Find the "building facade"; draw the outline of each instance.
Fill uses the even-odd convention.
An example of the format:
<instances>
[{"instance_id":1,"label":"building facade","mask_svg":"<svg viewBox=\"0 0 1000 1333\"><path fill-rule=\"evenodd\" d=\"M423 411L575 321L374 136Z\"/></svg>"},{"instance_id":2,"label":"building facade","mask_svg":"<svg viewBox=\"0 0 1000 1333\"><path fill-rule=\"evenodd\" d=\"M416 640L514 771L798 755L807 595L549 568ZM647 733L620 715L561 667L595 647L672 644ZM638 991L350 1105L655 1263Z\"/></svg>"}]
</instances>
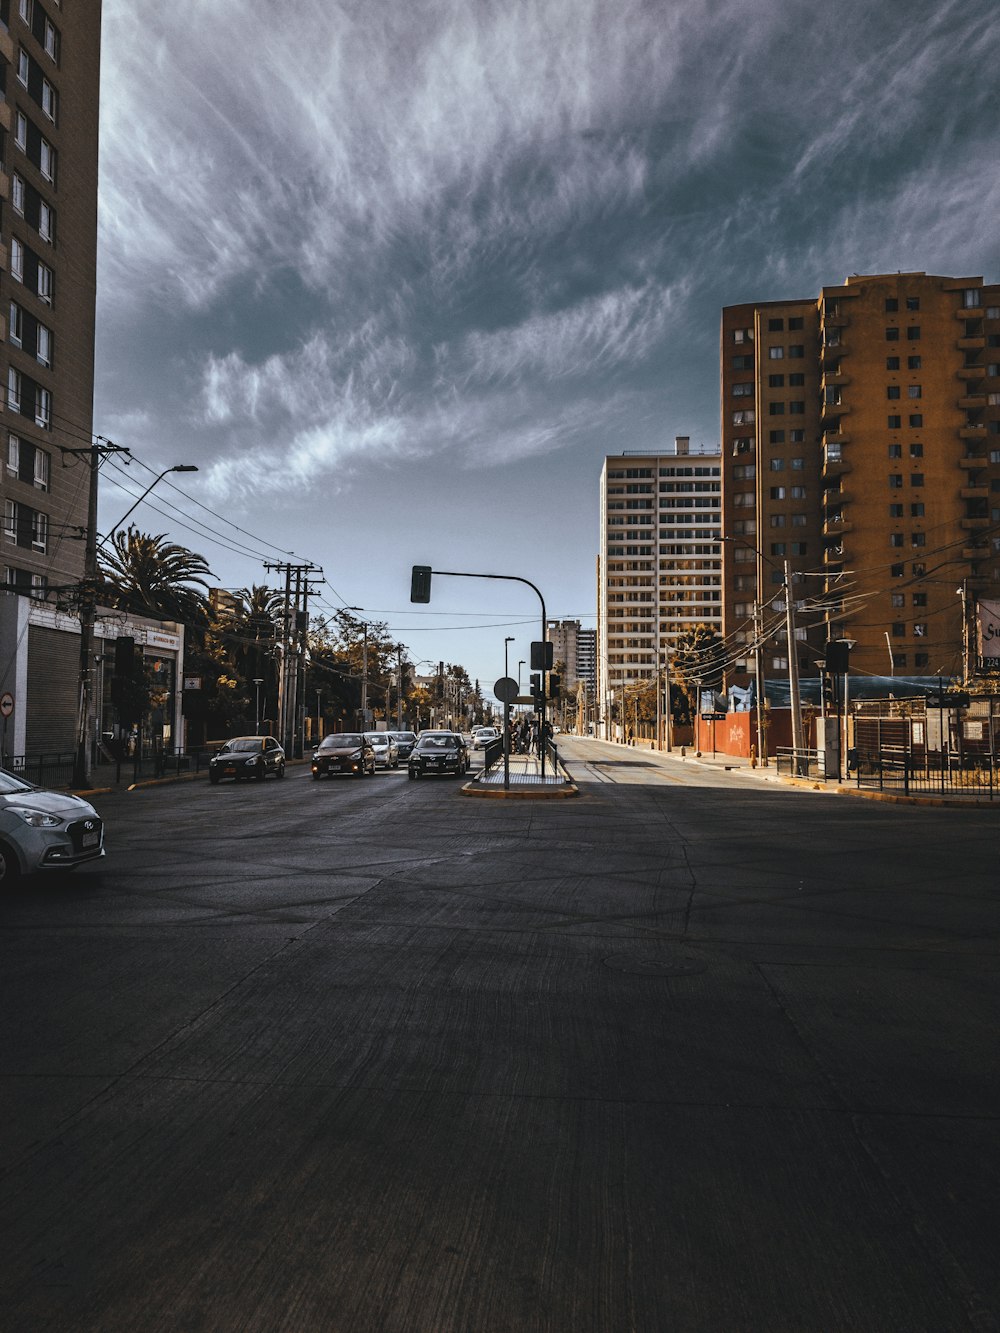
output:
<instances>
[{"instance_id":1,"label":"building facade","mask_svg":"<svg viewBox=\"0 0 1000 1333\"><path fill-rule=\"evenodd\" d=\"M29 751L71 749L75 743L79 664L79 621L56 610L75 606L84 569L90 462L84 455L92 442L97 223L98 131L101 0L84 5L53 0L2 0L0 7L0 135L3 141L0 186L0 368L3 386L3 473L2 584L8 601L25 600L25 608L10 608L0 623L0 690L13 695L21 744Z\"/></svg>"},{"instance_id":2,"label":"building facade","mask_svg":"<svg viewBox=\"0 0 1000 1333\"><path fill-rule=\"evenodd\" d=\"M598 590L597 675L599 705L606 735L627 687L664 676L673 643L684 633L698 626L722 629L721 460L717 445L692 449L688 437L676 437L673 450L657 454L624 454L605 457L600 486L600 549Z\"/></svg>"},{"instance_id":3,"label":"building facade","mask_svg":"<svg viewBox=\"0 0 1000 1333\"><path fill-rule=\"evenodd\" d=\"M827 638L852 641L851 668L872 674L965 674L970 663L970 618L977 598L1000 595L1000 288L977 278L950 278L917 272L852 277L812 298L728 307L723 311L721 341L725 635L735 649L738 683L748 681L759 642L766 674L788 669L784 587L787 569L792 588L799 671L815 675Z\"/></svg>"}]
</instances>

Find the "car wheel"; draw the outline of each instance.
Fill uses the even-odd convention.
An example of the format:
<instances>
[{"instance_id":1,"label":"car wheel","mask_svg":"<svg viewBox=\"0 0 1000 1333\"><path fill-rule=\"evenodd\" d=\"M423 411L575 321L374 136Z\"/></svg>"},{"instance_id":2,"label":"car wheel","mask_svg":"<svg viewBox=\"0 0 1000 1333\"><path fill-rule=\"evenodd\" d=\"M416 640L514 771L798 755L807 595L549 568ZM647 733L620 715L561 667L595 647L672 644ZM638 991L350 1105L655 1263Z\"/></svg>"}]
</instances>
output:
<instances>
[{"instance_id":1,"label":"car wheel","mask_svg":"<svg viewBox=\"0 0 1000 1333\"><path fill-rule=\"evenodd\" d=\"M220 780L220 775L216 772L209 770L209 781L211 785L217 785Z\"/></svg>"},{"instance_id":2,"label":"car wheel","mask_svg":"<svg viewBox=\"0 0 1000 1333\"><path fill-rule=\"evenodd\" d=\"M14 886L21 877L20 864L14 851L4 843L0 843L0 888L8 889Z\"/></svg>"},{"instance_id":3,"label":"car wheel","mask_svg":"<svg viewBox=\"0 0 1000 1333\"><path fill-rule=\"evenodd\" d=\"M256 781L263 782L266 776L266 765L262 763L257 769L254 776Z\"/></svg>"},{"instance_id":4,"label":"car wheel","mask_svg":"<svg viewBox=\"0 0 1000 1333\"><path fill-rule=\"evenodd\" d=\"M281 761L276 769L276 775L278 779L283 779L285 776L285 762Z\"/></svg>"},{"instance_id":5,"label":"car wheel","mask_svg":"<svg viewBox=\"0 0 1000 1333\"><path fill-rule=\"evenodd\" d=\"M356 773L356 775L360 780L367 776L367 771L363 762Z\"/></svg>"},{"instance_id":6,"label":"car wheel","mask_svg":"<svg viewBox=\"0 0 1000 1333\"><path fill-rule=\"evenodd\" d=\"M408 780L415 780L416 775L412 770L408 770Z\"/></svg>"}]
</instances>

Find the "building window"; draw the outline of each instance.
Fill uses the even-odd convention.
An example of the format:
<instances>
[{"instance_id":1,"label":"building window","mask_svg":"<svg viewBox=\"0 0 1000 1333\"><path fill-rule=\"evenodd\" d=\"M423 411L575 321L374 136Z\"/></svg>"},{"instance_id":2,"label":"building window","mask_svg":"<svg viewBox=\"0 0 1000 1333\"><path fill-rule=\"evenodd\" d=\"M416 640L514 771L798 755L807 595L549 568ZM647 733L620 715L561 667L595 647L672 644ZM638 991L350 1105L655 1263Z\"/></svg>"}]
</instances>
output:
<instances>
[{"instance_id":1,"label":"building window","mask_svg":"<svg viewBox=\"0 0 1000 1333\"><path fill-rule=\"evenodd\" d=\"M892 636L897 638L906 636L906 627L904 623L894 622L892 626Z\"/></svg>"},{"instance_id":2,"label":"building window","mask_svg":"<svg viewBox=\"0 0 1000 1333\"><path fill-rule=\"evenodd\" d=\"M901 416L899 415L890 414L887 418L887 425L890 430L896 430L901 429Z\"/></svg>"},{"instance_id":3,"label":"building window","mask_svg":"<svg viewBox=\"0 0 1000 1333\"><path fill-rule=\"evenodd\" d=\"M790 461L791 470L804 470L804 459L800 457L793 457Z\"/></svg>"},{"instance_id":4,"label":"building window","mask_svg":"<svg viewBox=\"0 0 1000 1333\"><path fill-rule=\"evenodd\" d=\"M901 391L899 385L891 385L887 387L887 398L891 400L896 400L900 398Z\"/></svg>"},{"instance_id":5,"label":"building window","mask_svg":"<svg viewBox=\"0 0 1000 1333\"><path fill-rule=\"evenodd\" d=\"M48 389L39 386L36 392L35 415L35 422L41 428L50 430L52 409L52 395Z\"/></svg>"},{"instance_id":6,"label":"building window","mask_svg":"<svg viewBox=\"0 0 1000 1333\"><path fill-rule=\"evenodd\" d=\"M798 401L794 400L789 403L789 413L795 415L802 415L805 411L805 405L804 401Z\"/></svg>"},{"instance_id":7,"label":"building window","mask_svg":"<svg viewBox=\"0 0 1000 1333\"><path fill-rule=\"evenodd\" d=\"M43 113L54 123L57 118L57 94L55 89L47 79L43 79L42 83L41 104Z\"/></svg>"},{"instance_id":8,"label":"building window","mask_svg":"<svg viewBox=\"0 0 1000 1333\"><path fill-rule=\"evenodd\" d=\"M886 359L886 369L890 371L898 371L900 368L900 358L897 356L888 356Z\"/></svg>"},{"instance_id":9,"label":"building window","mask_svg":"<svg viewBox=\"0 0 1000 1333\"><path fill-rule=\"evenodd\" d=\"M770 388L784 387L784 376L780 374L774 374L768 376L768 383Z\"/></svg>"},{"instance_id":10,"label":"building window","mask_svg":"<svg viewBox=\"0 0 1000 1333\"><path fill-rule=\"evenodd\" d=\"M47 367L51 367L52 361L52 333L47 327L39 323L37 327L37 337L36 358L39 363Z\"/></svg>"},{"instance_id":11,"label":"building window","mask_svg":"<svg viewBox=\"0 0 1000 1333\"><path fill-rule=\"evenodd\" d=\"M772 514L769 521L772 528L781 528L785 526L785 516L782 514Z\"/></svg>"},{"instance_id":12,"label":"building window","mask_svg":"<svg viewBox=\"0 0 1000 1333\"><path fill-rule=\"evenodd\" d=\"M42 553L47 552L48 523L47 516L35 510L32 515L31 530L31 545L33 549Z\"/></svg>"},{"instance_id":13,"label":"building window","mask_svg":"<svg viewBox=\"0 0 1000 1333\"><path fill-rule=\"evenodd\" d=\"M10 247L10 276L20 282L23 281L23 265L24 251L22 243L16 238L11 238Z\"/></svg>"},{"instance_id":14,"label":"building window","mask_svg":"<svg viewBox=\"0 0 1000 1333\"><path fill-rule=\"evenodd\" d=\"M778 429L769 431L769 444L779 444L785 442L785 431L780 429Z\"/></svg>"},{"instance_id":15,"label":"building window","mask_svg":"<svg viewBox=\"0 0 1000 1333\"><path fill-rule=\"evenodd\" d=\"M783 415L785 411L785 406L784 402L771 402L769 405L769 415Z\"/></svg>"},{"instance_id":16,"label":"building window","mask_svg":"<svg viewBox=\"0 0 1000 1333\"><path fill-rule=\"evenodd\" d=\"M925 517L925 506L923 502L917 502L910 505L910 513L911 517Z\"/></svg>"},{"instance_id":17,"label":"building window","mask_svg":"<svg viewBox=\"0 0 1000 1333\"><path fill-rule=\"evenodd\" d=\"M900 578L904 577L905 568L903 563L893 563L890 568L891 577L896 578Z\"/></svg>"},{"instance_id":18,"label":"building window","mask_svg":"<svg viewBox=\"0 0 1000 1333\"><path fill-rule=\"evenodd\" d=\"M1000 319L1000 307L996 306L986 308L986 319Z\"/></svg>"},{"instance_id":19,"label":"building window","mask_svg":"<svg viewBox=\"0 0 1000 1333\"><path fill-rule=\"evenodd\" d=\"M754 397L754 386L752 382L738 382L733 384L732 389L732 396L735 398L748 397Z\"/></svg>"},{"instance_id":20,"label":"building window","mask_svg":"<svg viewBox=\"0 0 1000 1333\"><path fill-rule=\"evenodd\" d=\"M922 532L915 532L911 534L911 547L924 547L926 544L926 534Z\"/></svg>"},{"instance_id":21,"label":"building window","mask_svg":"<svg viewBox=\"0 0 1000 1333\"><path fill-rule=\"evenodd\" d=\"M43 177L51 183L55 183L56 167L56 150L42 137L40 144L39 168Z\"/></svg>"},{"instance_id":22,"label":"building window","mask_svg":"<svg viewBox=\"0 0 1000 1333\"><path fill-rule=\"evenodd\" d=\"M888 447L888 456L891 458L902 458L902 448L901 444L890 444Z\"/></svg>"},{"instance_id":23,"label":"building window","mask_svg":"<svg viewBox=\"0 0 1000 1333\"><path fill-rule=\"evenodd\" d=\"M885 340L890 342L899 340L899 329L895 327L887 327L885 330Z\"/></svg>"},{"instance_id":24,"label":"building window","mask_svg":"<svg viewBox=\"0 0 1000 1333\"><path fill-rule=\"evenodd\" d=\"M964 289L962 293L962 307L967 309L972 308L978 308L980 301L980 289Z\"/></svg>"},{"instance_id":25,"label":"building window","mask_svg":"<svg viewBox=\"0 0 1000 1333\"><path fill-rule=\"evenodd\" d=\"M902 518L904 513L904 507L902 503L890 503L888 507L889 515L892 518Z\"/></svg>"},{"instance_id":26,"label":"building window","mask_svg":"<svg viewBox=\"0 0 1000 1333\"><path fill-rule=\"evenodd\" d=\"M769 466L771 471L782 471L785 467L785 460L782 458L774 458L770 460Z\"/></svg>"},{"instance_id":27,"label":"building window","mask_svg":"<svg viewBox=\"0 0 1000 1333\"><path fill-rule=\"evenodd\" d=\"M768 321L768 332L784 331L784 322L783 318L770 318Z\"/></svg>"},{"instance_id":28,"label":"building window","mask_svg":"<svg viewBox=\"0 0 1000 1333\"><path fill-rule=\"evenodd\" d=\"M906 299L906 309L909 311L919 311L920 307L920 298L916 296L908 296Z\"/></svg>"},{"instance_id":29,"label":"building window","mask_svg":"<svg viewBox=\"0 0 1000 1333\"><path fill-rule=\"evenodd\" d=\"M924 474L915 472L910 475L910 483L912 487L923 487L924 483Z\"/></svg>"},{"instance_id":30,"label":"building window","mask_svg":"<svg viewBox=\"0 0 1000 1333\"><path fill-rule=\"evenodd\" d=\"M768 356L770 360L779 360L784 358L784 348L780 346L773 346L768 349Z\"/></svg>"},{"instance_id":31,"label":"building window","mask_svg":"<svg viewBox=\"0 0 1000 1333\"><path fill-rule=\"evenodd\" d=\"M915 341L920 339L921 335L921 331L920 326L908 326L906 332L908 342L909 341Z\"/></svg>"},{"instance_id":32,"label":"building window","mask_svg":"<svg viewBox=\"0 0 1000 1333\"><path fill-rule=\"evenodd\" d=\"M731 358L731 367L735 370L753 370L754 366L754 357L751 355L736 355Z\"/></svg>"},{"instance_id":33,"label":"building window","mask_svg":"<svg viewBox=\"0 0 1000 1333\"><path fill-rule=\"evenodd\" d=\"M773 556L784 556L786 553L786 544L782 542L777 543L772 543L770 546L770 554Z\"/></svg>"},{"instance_id":34,"label":"building window","mask_svg":"<svg viewBox=\"0 0 1000 1333\"><path fill-rule=\"evenodd\" d=\"M794 556L803 556L807 555L807 543L801 542L794 542L790 544L790 553Z\"/></svg>"},{"instance_id":35,"label":"building window","mask_svg":"<svg viewBox=\"0 0 1000 1333\"><path fill-rule=\"evenodd\" d=\"M892 593L890 596L890 603L892 608L903 608L905 605L905 595L902 593Z\"/></svg>"},{"instance_id":36,"label":"building window","mask_svg":"<svg viewBox=\"0 0 1000 1333\"><path fill-rule=\"evenodd\" d=\"M37 268L37 293L40 299L47 304L52 304L53 296L53 277L52 270L46 265L39 262Z\"/></svg>"},{"instance_id":37,"label":"building window","mask_svg":"<svg viewBox=\"0 0 1000 1333\"><path fill-rule=\"evenodd\" d=\"M733 331L733 341L737 344L741 344L754 341L754 331L751 327L744 329L737 329Z\"/></svg>"},{"instance_id":38,"label":"building window","mask_svg":"<svg viewBox=\"0 0 1000 1333\"><path fill-rule=\"evenodd\" d=\"M799 485L791 486L790 492L791 498L800 499L804 499L806 496L806 487Z\"/></svg>"},{"instance_id":39,"label":"building window","mask_svg":"<svg viewBox=\"0 0 1000 1333\"><path fill-rule=\"evenodd\" d=\"M922 396L922 386L918 384L912 384L907 387L908 398L913 399L920 399Z\"/></svg>"},{"instance_id":40,"label":"building window","mask_svg":"<svg viewBox=\"0 0 1000 1333\"><path fill-rule=\"evenodd\" d=\"M26 51L21 47L18 52L17 71L17 79L26 89L28 85L29 71L29 57Z\"/></svg>"},{"instance_id":41,"label":"building window","mask_svg":"<svg viewBox=\"0 0 1000 1333\"><path fill-rule=\"evenodd\" d=\"M22 112L18 111L15 117L15 131L14 136L16 146L22 151L26 151L27 143L27 118Z\"/></svg>"},{"instance_id":42,"label":"building window","mask_svg":"<svg viewBox=\"0 0 1000 1333\"><path fill-rule=\"evenodd\" d=\"M785 499L785 487L781 486L775 486L770 488L770 500L781 500Z\"/></svg>"},{"instance_id":43,"label":"building window","mask_svg":"<svg viewBox=\"0 0 1000 1333\"><path fill-rule=\"evenodd\" d=\"M17 347L21 347L23 334L23 311L17 303L11 301L9 307L9 316L8 337L10 342Z\"/></svg>"},{"instance_id":44,"label":"building window","mask_svg":"<svg viewBox=\"0 0 1000 1333\"><path fill-rule=\"evenodd\" d=\"M910 414L908 420L909 427L912 429L919 429L923 427L923 415L919 413Z\"/></svg>"},{"instance_id":45,"label":"building window","mask_svg":"<svg viewBox=\"0 0 1000 1333\"><path fill-rule=\"evenodd\" d=\"M732 413L732 424L736 426L754 424L755 420L755 409L745 409Z\"/></svg>"},{"instance_id":46,"label":"building window","mask_svg":"<svg viewBox=\"0 0 1000 1333\"><path fill-rule=\"evenodd\" d=\"M804 345L790 345L788 348L788 357L791 359L803 359L805 354Z\"/></svg>"},{"instance_id":47,"label":"building window","mask_svg":"<svg viewBox=\"0 0 1000 1333\"><path fill-rule=\"evenodd\" d=\"M807 525L806 515L803 513L794 513L791 518L791 525L793 526L802 527Z\"/></svg>"},{"instance_id":48,"label":"building window","mask_svg":"<svg viewBox=\"0 0 1000 1333\"><path fill-rule=\"evenodd\" d=\"M903 482L902 474L889 474L888 479L889 488L895 489L902 488Z\"/></svg>"},{"instance_id":49,"label":"building window","mask_svg":"<svg viewBox=\"0 0 1000 1333\"><path fill-rule=\"evenodd\" d=\"M43 46L47 54L54 63L58 65L59 61L59 35L57 30L47 17L44 26Z\"/></svg>"},{"instance_id":50,"label":"building window","mask_svg":"<svg viewBox=\"0 0 1000 1333\"><path fill-rule=\"evenodd\" d=\"M804 373L797 372L789 374L788 381L790 387L803 387L805 383L805 377Z\"/></svg>"},{"instance_id":51,"label":"building window","mask_svg":"<svg viewBox=\"0 0 1000 1333\"><path fill-rule=\"evenodd\" d=\"M889 536L890 547L894 547L899 548L903 546L903 535L900 533L891 533Z\"/></svg>"},{"instance_id":52,"label":"building window","mask_svg":"<svg viewBox=\"0 0 1000 1333\"><path fill-rule=\"evenodd\" d=\"M922 368L922 357L919 355L915 355L907 357L908 365L908 369L913 370Z\"/></svg>"},{"instance_id":53,"label":"building window","mask_svg":"<svg viewBox=\"0 0 1000 1333\"><path fill-rule=\"evenodd\" d=\"M50 455L43 450L34 448L33 483L36 489L48 492L50 483Z\"/></svg>"},{"instance_id":54,"label":"building window","mask_svg":"<svg viewBox=\"0 0 1000 1333\"><path fill-rule=\"evenodd\" d=\"M898 311L898 299L894 297L885 298L885 304L884 308L886 313L894 313Z\"/></svg>"},{"instance_id":55,"label":"building window","mask_svg":"<svg viewBox=\"0 0 1000 1333\"><path fill-rule=\"evenodd\" d=\"M21 409L21 376L19 371L11 365L8 369L7 406L9 410L20 413Z\"/></svg>"},{"instance_id":56,"label":"building window","mask_svg":"<svg viewBox=\"0 0 1000 1333\"><path fill-rule=\"evenodd\" d=\"M910 444L909 449L909 456L913 458L923 457L923 444L915 442Z\"/></svg>"}]
</instances>

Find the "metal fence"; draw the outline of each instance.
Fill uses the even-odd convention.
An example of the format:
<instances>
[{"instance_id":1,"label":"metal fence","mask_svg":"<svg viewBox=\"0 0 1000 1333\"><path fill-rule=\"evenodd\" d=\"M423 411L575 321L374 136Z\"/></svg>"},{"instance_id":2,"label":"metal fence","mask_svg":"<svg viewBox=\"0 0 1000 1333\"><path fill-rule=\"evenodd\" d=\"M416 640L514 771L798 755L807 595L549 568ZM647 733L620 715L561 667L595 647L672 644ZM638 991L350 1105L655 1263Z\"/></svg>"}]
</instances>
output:
<instances>
[{"instance_id":1,"label":"metal fence","mask_svg":"<svg viewBox=\"0 0 1000 1333\"><path fill-rule=\"evenodd\" d=\"M912 750L905 746L884 746L876 750L857 750L852 756L858 788L903 794L954 796L993 800L1000 796L1000 765L995 754L963 755L949 750L941 751Z\"/></svg>"},{"instance_id":2,"label":"metal fence","mask_svg":"<svg viewBox=\"0 0 1000 1333\"><path fill-rule=\"evenodd\" d=\"M2 767L11 773L40 787L62 787L71 785L76 756L74 752L44 753L24 755L4 755Z\"/></svg>"},{"instance_id":3,"label":"metal fence","mask_svg":"<svg viewBox=\"0 0 1000 1333\"><path fill-rule=\"evenodd\" d=\"M778 747L775 757L778 774L825 780L826 776L825 765L825 754L822 750L788 747Z\"/></svg>"}]
</instances>

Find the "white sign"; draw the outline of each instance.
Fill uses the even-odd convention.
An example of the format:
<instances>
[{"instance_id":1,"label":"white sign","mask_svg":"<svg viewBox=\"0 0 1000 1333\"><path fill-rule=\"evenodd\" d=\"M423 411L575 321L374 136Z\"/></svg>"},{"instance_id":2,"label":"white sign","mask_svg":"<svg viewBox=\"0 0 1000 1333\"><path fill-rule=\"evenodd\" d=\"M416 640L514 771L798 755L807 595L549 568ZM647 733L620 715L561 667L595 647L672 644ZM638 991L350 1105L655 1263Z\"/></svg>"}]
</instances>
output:
<instances>
[{"instance_id":1,"label":"white sign","mask_svg":"<svg viewBox=\"0 0 1000 1333\"><path fill-rule=\"evenodd\" d=\"M978 600L977 605L978 629L978 653L980 657L988 659L1000 658L1000 602Z\"/></svg>"},{"instance_id":2,"label":"white sign","mask_svg":"<svg viewBox=\"0 0 1000 1333\"><path fill-rule=\"evenodd\" d=\"M0 697L0 717L8 718L13 714L15 701L12 693L8 692L4 692Z\"/></svg>"}]
</instances>

